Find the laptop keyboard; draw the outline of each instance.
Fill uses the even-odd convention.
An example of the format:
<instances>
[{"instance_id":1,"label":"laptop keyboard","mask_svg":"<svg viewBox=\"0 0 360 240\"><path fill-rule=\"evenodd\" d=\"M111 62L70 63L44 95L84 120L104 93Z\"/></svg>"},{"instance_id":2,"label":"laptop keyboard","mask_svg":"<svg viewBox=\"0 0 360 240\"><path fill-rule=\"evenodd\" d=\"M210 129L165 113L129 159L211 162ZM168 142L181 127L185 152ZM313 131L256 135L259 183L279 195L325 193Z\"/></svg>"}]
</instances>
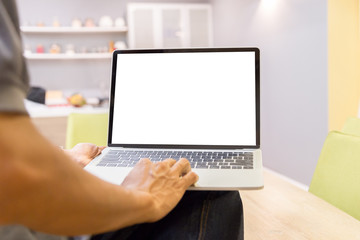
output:
<instances>
[{"instance_id":1,"label":"laptop keyboard","mask_svg":"<svg viewBox=\"0 0 360 240\"><path fill-rule=\"evenodd\" d=\"M188 159L192 168L203 169L253 169L253 152L210 152L206 151L202 152L196 151L158 151L114 150L110 150L101 160L96 166L117 167L132 167L142 158L149 158L153 162L158 162L170 158L177 160L184 158Z\"/></svg>"}]
</instances>

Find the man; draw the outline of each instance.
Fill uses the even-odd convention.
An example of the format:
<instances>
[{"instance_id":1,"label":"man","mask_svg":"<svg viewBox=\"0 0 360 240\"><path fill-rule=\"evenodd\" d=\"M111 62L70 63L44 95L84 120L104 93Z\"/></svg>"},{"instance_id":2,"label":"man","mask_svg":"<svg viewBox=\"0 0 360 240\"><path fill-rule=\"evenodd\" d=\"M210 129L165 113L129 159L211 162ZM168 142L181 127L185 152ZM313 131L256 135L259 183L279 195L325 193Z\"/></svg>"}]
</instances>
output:
<instances>
[{"instance_id":1,"label":"man","mask_svg":"<svg viewBox=\"0 0 360 240\"><path fill-rule=\"evenodd\" d=\"M105 182L83 170L79 165L85 165L101 152L101 148L90 144L81 144L66 152L51 144L36 130L26 112L23 102L28 86L27 71L22 51L16 7L13 0L0 0L0 152L0 239L60 239L59 235L70 236L108 232L108 233L92 237L96 239L151 238L168 238L170 230L171 238L188 239L198 238L215 239L221 235L228 239L227 234L233 238L242 237L242 206L238 193L230 192L195 192L187 194L175 211L168 214L179 203L188 187L197 181L197 175L191 171L189 162L185 159L178 160L168 159L156 164L147 159L141 159L120 186ZM223 225L215 229L210 223L215 220ZM36 231L53 234L58 236L43 234ZM198 223L193 226L192 221ZM123 230L111 232L117 229Z\"/></svg>"}]
</instances>

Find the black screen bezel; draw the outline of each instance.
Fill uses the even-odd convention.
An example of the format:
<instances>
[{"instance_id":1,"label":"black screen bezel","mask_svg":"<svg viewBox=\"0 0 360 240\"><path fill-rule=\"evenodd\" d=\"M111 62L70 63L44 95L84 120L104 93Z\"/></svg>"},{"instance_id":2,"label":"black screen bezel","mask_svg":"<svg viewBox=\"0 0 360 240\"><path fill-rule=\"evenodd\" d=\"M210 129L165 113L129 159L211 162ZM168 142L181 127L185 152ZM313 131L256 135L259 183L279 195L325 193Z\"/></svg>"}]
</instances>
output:
<instances>
[{"instance_id":1,"label":"black screen bezel","mask_svg":"<svg viewBox=\"0 0 360 240\"><path fill-rule=\"evenodd\" d=\"M154 148L177 149L255 149L260 148L260 52L259 48L253 47L248 47L244 48L191 48L169 49L142 49L120 50L114 50L112 58L112 66L110 96L109 126L108 129L108 146L111 147L142 148ZM114 104L116 83L117 60L118 56L122 54L155 53L196 53L200 52L255 52L255 84L256 118L256 145L178 145L156 144L158 145L150 144L130 144L112 143L112 133Z\"/></svg>"}]
</instances>

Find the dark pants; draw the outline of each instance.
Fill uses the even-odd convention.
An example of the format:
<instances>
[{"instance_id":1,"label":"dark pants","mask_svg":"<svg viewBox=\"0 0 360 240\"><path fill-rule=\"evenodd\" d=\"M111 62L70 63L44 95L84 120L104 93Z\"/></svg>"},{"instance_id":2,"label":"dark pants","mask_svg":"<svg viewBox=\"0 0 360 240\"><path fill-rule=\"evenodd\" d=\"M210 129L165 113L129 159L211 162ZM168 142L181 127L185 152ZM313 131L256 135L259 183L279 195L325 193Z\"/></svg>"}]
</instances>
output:
<instances>
[{"instance_id":1,"label":"dark pants","mask_svg":"<svg viewBox=\"0 0 360 240\"><path fill-rule=\"evenodd\" d=\"M244 234L243 225L243 208L240 196L238 191L187 191L183 198L173 211L172 211L164 218L157 222L141 224L136 225L114 232L93 236L90 240L106 240L129 239L162 239L167 240L174 239L185 240L200 239L213 240L224 239L228 240L237 239L243 239Z\"/></svg>"}]
</instances>

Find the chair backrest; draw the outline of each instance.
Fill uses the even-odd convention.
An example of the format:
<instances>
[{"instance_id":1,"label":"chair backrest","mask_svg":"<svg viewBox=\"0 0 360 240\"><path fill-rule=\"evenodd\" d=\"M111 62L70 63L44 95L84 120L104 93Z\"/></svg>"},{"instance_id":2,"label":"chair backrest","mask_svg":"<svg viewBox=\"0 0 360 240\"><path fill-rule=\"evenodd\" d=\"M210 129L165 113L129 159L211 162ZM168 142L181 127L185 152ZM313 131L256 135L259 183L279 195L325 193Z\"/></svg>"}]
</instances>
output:
<instances>
[{"instance_id":1,"label":"chair backrest","mask_svg":"<svg viewBox=\"0 0 360 240\"><path fill-rule=\"evenodd\" d=\"M99 146L107 146L108 117L108 113L84 114L86 113L73 113L68 116L67 126L66 141L66 148L69 149L76 145L78 143L91 143L95 144Z\"/></svg>"},{"instance_id":2,"label":"chair backrest","mask_svg":"<svg viewBox=\"0 0 360 240\"><path fill-rule=\"evenodd\" d=\"M360 220L360 137L353 135L346 134L341 132L332 131L328 135L326 139L309 188L309 191L352 216L359 220Z\"/></svg>"},{"instance_id":3,"label":"chair backrest","mask_svg":"<svg viewBox=\"0 0 360 240\"><path fill-rule=\"evenodd\" d=\"M341 132L352 135L359 136L360 136L360 119L358 118L348 118Z\"/></svg>"}]
</instances>

